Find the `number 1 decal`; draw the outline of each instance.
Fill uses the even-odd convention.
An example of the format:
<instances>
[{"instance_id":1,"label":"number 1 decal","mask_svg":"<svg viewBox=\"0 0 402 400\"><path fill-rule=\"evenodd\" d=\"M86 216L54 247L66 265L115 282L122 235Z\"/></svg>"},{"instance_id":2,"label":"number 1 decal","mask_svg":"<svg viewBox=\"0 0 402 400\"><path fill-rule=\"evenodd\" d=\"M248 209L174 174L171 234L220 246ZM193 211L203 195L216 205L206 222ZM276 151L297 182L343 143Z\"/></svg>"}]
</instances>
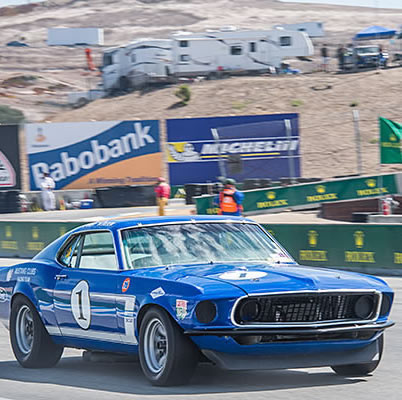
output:
<instances>
[{"instance_id":1,"label":"number 1 decal","mask_svg":"<svg viewBox=\"0 0 402 400\"><path fill-rule=\"evenodd\" d=\"M71 306L73 315L78 325L83 329L88 329L90 325L91 321L91 309L89 291L89 286L87 282L82 280L76 285L72 291L71 296Z\"/></svg>"}]
</instances>

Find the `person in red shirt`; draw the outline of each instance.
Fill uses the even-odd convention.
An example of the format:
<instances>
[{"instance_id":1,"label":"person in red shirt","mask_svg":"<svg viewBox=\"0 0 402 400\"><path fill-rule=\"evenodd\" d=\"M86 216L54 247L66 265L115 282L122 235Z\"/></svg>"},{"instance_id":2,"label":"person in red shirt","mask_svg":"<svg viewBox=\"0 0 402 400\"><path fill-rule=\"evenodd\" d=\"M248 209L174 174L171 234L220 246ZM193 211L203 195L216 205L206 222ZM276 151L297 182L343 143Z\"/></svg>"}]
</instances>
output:
<instances>
[{"instance_id":1,"label":"person in red shirt","mask_svg":"<svg viewBox=\"0 0 402 400\"><path fill-rule=\"evenodd\" d=\"M159 208L159 215L164 217L165 213L165 208L168 203L168 199L170 198L170 194L171 190L169 185L164 178L160 177L159 179L158 177L158 183L155 188L155 192L157 201L157 204Z\"/></svg>"}]
</instances>

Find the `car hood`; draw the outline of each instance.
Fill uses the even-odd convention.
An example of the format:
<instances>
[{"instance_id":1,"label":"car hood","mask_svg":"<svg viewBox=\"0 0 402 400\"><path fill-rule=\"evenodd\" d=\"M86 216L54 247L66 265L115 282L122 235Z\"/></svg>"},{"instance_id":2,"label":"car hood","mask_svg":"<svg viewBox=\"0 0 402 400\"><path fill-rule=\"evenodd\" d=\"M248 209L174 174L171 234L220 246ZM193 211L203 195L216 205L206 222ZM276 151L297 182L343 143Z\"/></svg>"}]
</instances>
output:
<instances>
[{"instance_id":1,"label":"car hood","mask_svg":"<svg viewBox=\"0 0 402 400\"><path fill-rule=\"evenodd\" d=\"M226 283L241 289L247 294L261 294L282 291L327 290L367 289L386 290L387 286L385 282L378 278L360 274L343 271L301 266L296 264L280 264L274 265L259 263L219 263L184 265L178 265L154 269L152 273L148 268L146 276L154 275L159 278L200 285L200 278Z\"/></svg>"}]
</instances>

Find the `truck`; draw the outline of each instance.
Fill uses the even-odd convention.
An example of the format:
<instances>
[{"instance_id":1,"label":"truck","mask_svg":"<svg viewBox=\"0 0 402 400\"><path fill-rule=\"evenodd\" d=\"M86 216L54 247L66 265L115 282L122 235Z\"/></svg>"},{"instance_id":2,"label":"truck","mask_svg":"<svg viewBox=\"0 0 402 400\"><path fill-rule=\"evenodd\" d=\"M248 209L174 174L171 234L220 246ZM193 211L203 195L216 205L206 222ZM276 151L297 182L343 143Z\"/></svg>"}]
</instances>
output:
<instances>
[{"instance_id":1,"label":"truck","mask_svg":"<svg viewBox=\"0 0 402 400\"><path fill-rule=\"evenodd\" d=\"M219 30L210 30L201 33L179 32L172 34L169 39L140 39L127 45L108 49L104 51L102 73L104 91L123 90L140 87L146 84L156 82L172 82L184 77L201 77L212 78L237 74L274 72L280 68L283 58L307 57L313 55L314 49L311 40L305 32L295 31L278 28L266 31L238 30L233 27L226 27Z\"/></svg>"}]
</instances>

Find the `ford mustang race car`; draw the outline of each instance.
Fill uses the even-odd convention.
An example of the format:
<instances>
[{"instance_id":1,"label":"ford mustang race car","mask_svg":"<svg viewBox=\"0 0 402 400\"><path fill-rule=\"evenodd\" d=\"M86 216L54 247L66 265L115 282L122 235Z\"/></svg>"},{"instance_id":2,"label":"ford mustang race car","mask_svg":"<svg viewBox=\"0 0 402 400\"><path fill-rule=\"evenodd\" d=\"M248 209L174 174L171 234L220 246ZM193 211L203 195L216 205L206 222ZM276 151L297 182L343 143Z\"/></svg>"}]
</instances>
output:
<instances>
[{"instance_id":1,"label":"ford mustang race car","mask_svg":"<svg viewBox=\"0 0 402 400\"><path fill-rule=\"evenodd\" d=\"M347 272L300 266L290 256L264 229L251 220L240 217L192 216L104 221L81 226L59 238L38 254L32 261L0 269L0 318L9 329L12 348L16 358L24 368L51 367L59 361L65 347L112 353L138 354L143 373L155 385L177 385L189 381L199 361L209 361L220 367L230 369L279 369L330 366L336 373L344 375L367 375L379 365L383 349L383 331L394 324L388 319L393 299L393 291L379 278Z\"/></svg>"}]
</instances>

